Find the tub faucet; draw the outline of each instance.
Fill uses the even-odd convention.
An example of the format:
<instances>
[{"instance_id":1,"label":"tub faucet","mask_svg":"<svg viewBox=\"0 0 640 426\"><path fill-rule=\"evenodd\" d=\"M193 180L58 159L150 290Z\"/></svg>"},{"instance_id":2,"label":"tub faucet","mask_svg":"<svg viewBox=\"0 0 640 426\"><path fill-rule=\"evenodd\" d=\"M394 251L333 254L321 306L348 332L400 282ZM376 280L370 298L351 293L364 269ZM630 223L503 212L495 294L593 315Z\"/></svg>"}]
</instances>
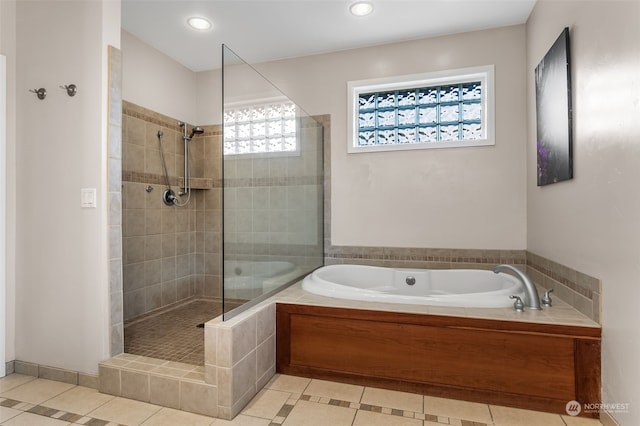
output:
<instances>
[{"instance_id":1,"label":"tub faucet","mask_svg":"<svg viewBox=\"0 0 640 426\"><path fill-rule=\"evenodd\" d=\"M495 267L493 271L496 274L507 270L513 272L520 280L525 288L525 297L524 303L529 309L538 310L542 309L540 305L540 299L536 289L535 285L527 275L523 272L517 268L513 266L505 264L502 264Z\"/></svg>"}]
</instances>

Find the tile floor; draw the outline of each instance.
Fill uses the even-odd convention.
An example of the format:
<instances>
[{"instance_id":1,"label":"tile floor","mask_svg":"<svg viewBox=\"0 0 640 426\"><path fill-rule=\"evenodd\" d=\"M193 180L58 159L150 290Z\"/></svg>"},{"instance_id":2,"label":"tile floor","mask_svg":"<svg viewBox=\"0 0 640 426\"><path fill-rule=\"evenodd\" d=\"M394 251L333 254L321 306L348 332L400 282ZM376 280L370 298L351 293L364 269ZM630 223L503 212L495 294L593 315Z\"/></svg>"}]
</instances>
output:
<instances>
[{"instance_id":1,"label":"tile floor","mask_svg":"<svg viewBox=\"0 0 640 426\"><path fill-rule=\"evenodd\" d=\"M222 312L222 305L220 301L208 300L195 300L188 303L160 312L140 317L125 324L125 333L124 344L125 353L197 365L204 365L204 329L196 326L219 316ZM229 302L229 308L232 309L239 304Z\"/></svg>"},{"instance_id":2,"label":"tile floor","mask_svg":"<svg viewBox=\"0 0 640 426\"><path fill-rule=\"evenodd\" d=\"M457 401L420 395L283 375L276 375L233 421L211 418L118 397L102 394L93 389L17 374L13 374L0 379L0 426L58 426L76 424L91 426L143 425L148 426L317 426L512 426L600 426L600 421L461 401Z\"/></svg>"}]
</instances>

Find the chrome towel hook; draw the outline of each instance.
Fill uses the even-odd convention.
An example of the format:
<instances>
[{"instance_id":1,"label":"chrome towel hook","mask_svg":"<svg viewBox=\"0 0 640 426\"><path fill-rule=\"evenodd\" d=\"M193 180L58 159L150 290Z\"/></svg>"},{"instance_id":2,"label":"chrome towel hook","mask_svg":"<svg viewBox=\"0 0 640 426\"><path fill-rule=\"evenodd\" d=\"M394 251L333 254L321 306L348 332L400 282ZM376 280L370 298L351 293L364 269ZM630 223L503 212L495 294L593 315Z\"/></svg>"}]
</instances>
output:
<instances>
[{"instance_id":1,"label":"chrome towel hook","mask_svg":"<svg viewBox=\"0 0 640 426\"><path fill-rule=\"evenodd\" d=\"M76 95L77 91L77 86L74 84L70 84L68 85L63 85L59 86L61 89L66 90L68 96L72 97Z\"/></svg>"},{"instance_id":2,"label":"chrome towel hook","mask_svg":"<svg viewBox=\"0 0 640 426\"><path fill-rule=\"evenodd\" d=\"M47 93L45 88L40 88L38 89L29 89L29 92L34 93L35 93L38 99L40 100L44 100L46 97Z\"/></svg>"}]
</instances>

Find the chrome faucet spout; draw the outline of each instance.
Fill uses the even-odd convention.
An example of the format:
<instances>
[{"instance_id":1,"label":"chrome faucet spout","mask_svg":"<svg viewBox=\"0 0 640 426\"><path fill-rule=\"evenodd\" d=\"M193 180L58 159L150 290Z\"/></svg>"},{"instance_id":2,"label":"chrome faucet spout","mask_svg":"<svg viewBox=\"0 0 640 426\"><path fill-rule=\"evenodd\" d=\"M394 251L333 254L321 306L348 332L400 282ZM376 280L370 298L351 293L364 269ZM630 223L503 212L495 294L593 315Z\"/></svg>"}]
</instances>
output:
<instances>
[{"instance_id":1,"label":"chrome faucet spout","mask_svg":"<svg viewBox=\"0 0 640 426\"><path fill-rule=\"evenodd\" d=\"M493 271L495 274L506 271L509 271L515 274L520 280L522 282L525 289L525 298L524 302L526 307L530 309L537 310L541 310L540 299L535 285L527 275L519 269L511 265L502 264L495 267Z\"/></svg>"}]
</instances>

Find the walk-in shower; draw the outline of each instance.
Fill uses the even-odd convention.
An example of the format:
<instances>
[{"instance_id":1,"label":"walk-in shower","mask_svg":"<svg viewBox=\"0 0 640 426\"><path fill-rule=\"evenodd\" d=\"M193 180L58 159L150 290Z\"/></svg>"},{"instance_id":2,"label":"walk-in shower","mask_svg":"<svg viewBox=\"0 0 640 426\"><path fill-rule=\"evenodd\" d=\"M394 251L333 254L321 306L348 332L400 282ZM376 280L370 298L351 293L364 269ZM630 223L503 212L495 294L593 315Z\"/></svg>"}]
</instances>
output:
<instances>
[{"instance_id":1,"label":"walk-in shower","mask_svg":"<svg viewBox=\"0 0 640 426\"><path fill-rule=\"evenodd\" d=\"M225 49L223 91L213 86L211 94L220 94L223 107L198 111L198 122L185 122L146 107L123 100L122 206L124 351L131 354L200 365L204 363L204 340L202 324L223 314L225 320L301 277L323 264L323 127L231 51Z\"/></svg>"},{"instance_id":2,"label":"walk-in shower","mask_svg":"<svg viewBox=\"0 0 640 426\"><path fill-rule=\"evenodd\" d=\"M221 293L220 236L206 229L221 221L221 160L215 149L221 149L215 121L191 124L124 100L123 105L123 153L122 157L123 213L123 298L124 348L126 353L194 364L203 364L203 331L198 325L222 313Z\"/></svg>"}]
</instances>

